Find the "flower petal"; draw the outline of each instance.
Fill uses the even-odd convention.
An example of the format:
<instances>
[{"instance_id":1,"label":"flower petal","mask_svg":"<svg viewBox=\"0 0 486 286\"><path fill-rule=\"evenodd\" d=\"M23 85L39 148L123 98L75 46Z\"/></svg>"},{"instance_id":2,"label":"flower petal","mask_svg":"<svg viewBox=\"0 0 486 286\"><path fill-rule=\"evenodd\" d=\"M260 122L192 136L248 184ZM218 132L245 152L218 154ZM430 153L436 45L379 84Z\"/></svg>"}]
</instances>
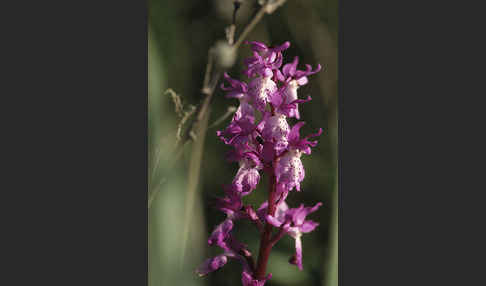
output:
<instances>
[{"instance_id":1,"label":"flower petal","mask_svg":"<svg viewBox=\"0 0 486 286\"><path fill-rule=\"evenodd\" d=\"M223 247L223 242L226 238L233 227L233 221L230 219L226 219L214 229L208 240L208 244L210 245L214 245L215 244L221 247Z\"/></svg>"},{"instance_id":2,"label":"flower petal","mask_svg":"<svg viewBox=\"0 0 486 286\"><path fill-rule=\"evenodd\" d=\"M314 229L320 224L311 220L306 220L308 221L304 221L304 222L299 228L302 233L308 233L314 230Z\"/></svg>"},{"instance_id":3,"label":"flower petal","mask_svg":"<svg viewBox=\"0 0 486 286\"><path fill-rule=\"evenodd\" d=\"M200 276L204 276L211 272L212 272L220 268L226 264L228 259L227 259L226 255L222 254L221 255L215 256L216 257L206 259L196 270L196 273Z\"/></svg>"},{"instance_id":4,"label":"flower petal","mask_svg":"<svg viewBox=\"0 0 486 286\"><path fill-rule=\"evenodd\" d=\"M302 244L300 235L298 235L295 239L295 244L296 252L291 258L289 261L290 264L293 264L298 266L299 270L303 270L302 261Z\"/></svg>"}]
</instances>

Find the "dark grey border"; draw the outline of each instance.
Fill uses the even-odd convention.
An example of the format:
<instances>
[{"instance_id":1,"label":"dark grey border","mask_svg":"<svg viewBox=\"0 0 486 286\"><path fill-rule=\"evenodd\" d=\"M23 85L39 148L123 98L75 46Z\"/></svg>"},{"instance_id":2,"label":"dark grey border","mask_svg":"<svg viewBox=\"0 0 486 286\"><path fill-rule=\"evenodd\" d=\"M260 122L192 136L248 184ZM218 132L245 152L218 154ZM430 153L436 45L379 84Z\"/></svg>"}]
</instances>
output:
<instances>
[{"instance_id":1,"label":"dark grey border","mask_svg":"<svg viewBox=\"0 0 486 286\"><path fill-rule=\"evenodd\" d=\"M9 113L4 121L11 127L2 130L2 148L7 154L2 156L3 169L2 186L3 194L14 196L14 201L2 196L3 206L12 207L7 213L10 223L2 228L2 245L9 249L1 253L8 265L2 278L11 280L1 285L147 285L147 50L147 9L145 1L89 1L69 2L33 1L19 3L17 7L2 8L3 14L14 16L4 25L10 33L2 33L2 46L7 49L1 66L7 70L1 88L10 87L1 93L13 101L1 104Z\"/></svg>"}]
</instances>

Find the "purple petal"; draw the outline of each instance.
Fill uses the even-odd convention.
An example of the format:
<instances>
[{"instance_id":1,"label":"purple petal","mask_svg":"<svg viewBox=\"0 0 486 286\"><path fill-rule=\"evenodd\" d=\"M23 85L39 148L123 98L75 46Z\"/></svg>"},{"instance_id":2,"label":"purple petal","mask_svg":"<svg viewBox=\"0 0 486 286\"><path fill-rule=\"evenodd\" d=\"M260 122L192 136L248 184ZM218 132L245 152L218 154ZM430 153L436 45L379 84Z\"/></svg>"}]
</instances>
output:
<instances>
[{"instance_id":1,"label":"purple petal","mask_svg":"<svg viewBox=\"0 0 486 286\"><path fill-rule=\"evenodd\" d=\"M293 215L292 219L294 223L294 225L299 226L301 226L304 222L307 215L316 211L323 204L320 202L315 205L316 206L310 207L305 207L302 203L299 208L295 209L293 209Z\"/></svg>"},{"instance_id":2,"label":"purple petal","mask_svg":"<svg viewBox=\"0 0 486 286\"><path fill-rule=\"evenodd\" d=\"M266 45L264 43L255 41L245 41L245 44L250 44L253 51L264 51L268 49Z\"/></svg>"},{"instance_id":3,"label":"purple petal","mask_svg":"<svg viewBox=\"0 0 486 286\"><path fill-rule=\"evenodd\" d=\"M308 233L313 231L319 224L319 223L309 220L305 221L304 222L299 228L300 232L304 233Z\"/></svg>"},{"instance_id":4,"label":"purple petal","mask_svg":"<svg viewBox=\"0 0 486 286\"><path fill-rule=\"evenodd\" d=\"M292 62L292 63L287 64L283 66L282 71L284 75L288 77L292 77L295 75L296 69L298 62L299 61L297 55Z\"/></svg>"},{"instance_id":5,"label":"purple petal","mask_svg":"<svg viewBox=\"0 0 486 286\"><path fill-rule=\"evenodd\" d=\"M295 212L293 212L293 216L292 218L294 225L295 225L299 226L303 224L308 213L308 209L304 207L304 204L302 204L298 207L300 208L295 209Z\"/></svg>"},{"instance_id":6,"label":"purple petal","mask_svg":"<svg viewBox=\"0 0 486 286\"><path fill-rule=\"evenodd\" d=\"M275 167L275 173L277 180L281 183L285 184L288 190L291 191L295 187L300 192L300 182L304 179L305 175L305 171L299 155L298 151L291 150L289 151L279 158Z\"/></svg>"},{"instance_id":7,"label":"purple petal","mask_svg":"<svg viewBox=\"0 0 486 286\"><path fill-rule=\"evenodd\" d=\"M299 270L303 270L302 261L302 244L300 236L297 236L295 239L295 244L296 252L291 258L289 261L289 263L293 264L298 266Z\"/></svg>"},{"instance_id":8,"label":"purple petal","mask_svg":"<svg viewBox=\"0 0 486 286\"><path fill-rule=\"evenodd\" d=\"M211 272L212 272L220 268L226 264L228 259L227 258L224 254L215 257L206 259L196 270L196 273L200 276L204 276Z\"/></svg>"},{"instance_id":9,"label":"purple petal","mask_svg":"<svg viewBox=\"0 0 486 286\"><path fill-rule=\"evenodd\" d=\"M321 66L322 65L318 64L315 70L312 70L312 68L310 65L306 64L306 70L304 71L300 70L296 71L295 76L297 79L302 77L314 74L320 71L321 70Z\"/></svg>"},{"instance_id":10,"label":"purple petal","mask_svg":"<svg viewBox=\"0 0 486 286\"><path fill-rule=\"evenodd\" d=\"M318 209L322 206L322 202L318 202L317 204L316 202L316 205L310 208L308 212L309 215L311 213L317 211L317 209Z\"/></svg>"},{"instance_id":11,"label":"purple petal","mask_svg":"<svg viewBox=\"0 0 486 286\"><path fill-rule=\"evenodd\" d=\"M289 41L287 41L282 44L282 45L274 47L274 48L271 49L276 52L280 52L289 48L291 44Z\"/></svg>"},{"instance_id":12,"label":"purple petal","mask_svg":"<svg viewBox=\"0 0 486 286\"><path fill-rule=\"evenodd\" d=\"M296 81L298 84L300 86L304 85L308 83L308 80L306 76L304 76L296 80Z\"/></svg>"},{"instance_id":13,"label":"purple petal","mask_svg":"<svg viewBox=\"0 0 486 286\"><path fill-rule=\"evenodd\" d=\"M260 177L258 170L255 168L251 168L241 167L238 171L234 180L233 179L233 183L238 191L239 192L243 194L241 195L246 195L248 194L255 189L259 181Z\"/></svg>"},{"instance_id":14,"label":"purple petal","mask_svg":"<svg viewBox=\"0 0 486 286\"><path fill-rule=\"evenodd\" d=\"M281 201L277 206L277 207L276 211L275 216L280 222L284 222L285 218L285 214L288 210L289 208L285 201Z\"/></svg>"},{"instance_id":15,"label":"purple petal","mask_svg":"<svg viewBox=\"0 0 486 286\"><path fill-rule=\"evenodd\" d=\"M288 143L288 139L287 137L290 131L290 129L286 119L284 115L275 115L268 118L265 123L264 127L262 131L262 135L265 141L275 142L275 151L279 152L287 147Z\"/></svg>"},{"instance_id":16,"label":"purple petal","mask_svg":"<svg viewBox=\"0 0 486 286\"><path fill-rule=\"evenodd\" d=\"M264 201L258 209L257 212L257 214L260 219L260 220L264 222L267 214L268 201Z\"/></svg>"},{"instance_id":17,"label":"purple petal","mask_svg":"<svg viewBox=\"0 0 486 286\"><path fill-rule=\"evenodd\" d=\"M266 111L265 110L265 106L269 100L269 95L273 94L277 90L277 86L275 82L271 78L271 76L267 77L258 77L254 79L250 82L248 94L249 96L254 102L256 106L255 107L262 112ZM266 69L267 72L272 70Z\"/></svg>"},{"instance_id":18,"label":"purple petal","mask_svg":"<svg viewBox=\"0 0 486 286\"><path fill-rule=\"evenodd\" d=\"M255 211L251 206L245 206L245 212L252 221L258 220L259 219L256 212Z\"/></svg>"},{"instance_id":19,"label":"purple petal","mask_svg":"<svg viewBox=\"0 0 486 286\"><path fill-rule=\"evenodd\" d=\"M281 71L277 70L280 68L283 62L283 57L281 53L278 53L276 58L272 63L267 65L270 69L275 70L279 72Z\"/></svg>"},{"instance_id":20,"label":"purple petal","mask_svg":"<svg viewBox=\"0 0 486 286\"><path fill-rule=\"evenodd\" d=\"M266 217L266 221L270 224L278 228L279 227L282 225L282 222L281 222L274 217L270 215L267 215Z\"/></svg>"},{"instance_id":21,"label":"purple petal","mask_svg":"<svg viewBox=\"0 0 486 286\"><path fill-rule=\"evenodd\" d=\"M282 92L276 91L270 95L269 98L270 103L275 107L276 107L280 106L283 102Z\"/></svg>"},{"instance_id":22,"label":"purple petal","mask_svg":"<svg viewBox=\"0 0 486 286\"><path fill-rule=\"evenodd\" d=\"M280 70L277 70L275 74L276 79L282 82L285 81L285 77L284 76Z\"/></svg>"},{"instance_id":23,"label":"purple petal","mask_svg":"<svg viewBox=\"0 0 486 286\"><path fill-rule=\"evenodd\" d=\"M223 246L223 242L226 238L233 227L233 221L230 219L226 219L223 223L219 224L214 230L210 236L208 240L208 244L210 245L214 245L215 244L221 247Z\"/></svg>"},{"instance_id":24,"label":"purple petal","mask_svg":"<svg viewBox=\"0 0 486 286\"><path fill-rule=\"evenodd\" d=\"M298 142L298 141L300 137L300 129L304 124L305 126L305 121L301 121L299 122L298 122L292 127L288 137L289 138L289 142Z\"/></svg>"}]
</instances>

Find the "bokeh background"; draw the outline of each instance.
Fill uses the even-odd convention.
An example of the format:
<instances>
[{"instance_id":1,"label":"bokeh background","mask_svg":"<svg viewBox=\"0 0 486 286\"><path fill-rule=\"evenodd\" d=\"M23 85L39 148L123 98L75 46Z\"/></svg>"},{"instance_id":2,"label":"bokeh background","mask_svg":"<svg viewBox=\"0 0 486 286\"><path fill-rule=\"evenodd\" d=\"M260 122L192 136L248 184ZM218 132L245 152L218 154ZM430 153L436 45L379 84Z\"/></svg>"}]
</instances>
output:
<instances>
[{"instance_id":1,"label":"bokeh background","mask_svg":"<svg viewBox=\"0 0 486 286\"><path fill-rule=\"evenodd\" d=\"M215 135L216 131L225 127L230 119L207 131L201 156L200 169L189 171L190 161L193 156L191 143L186 144L182 155L175 163L171 163L178 119L170 96L163 92L170 88L180 95L185 106L198 104L202 97L201 90L209 47L217 40L225 38L224 29L232 22L233 0L178 1L149 0L148 22L149 108L149 192L158 191L148 211L149 229L149 285L241 285L241 265L231 260L220 270L200 279L193 270L208 257L221 253L218 247L208 247L206 241L214 226L224 220L224 214L209 207L212 201L223 193L221 186L231 181L238 168L237 163L227 163L224 159L224 153L229 149ZM306 170L306 176L302 184L302 193L292 192L286 201L292 208L303 202L308 205L321 201L325 205L308 217L320 223L316 231L303 236L303 271L288 263L288 259L294 252L294 241L286 236L275 246L270 257L268 269L274 276L266 285L337 285L338 258L337 225L337 161L337 70L338 0L287 0L285 4L272 14L265 16L246 39L261 41L272 46L288 40L293 45L284 53L284 63L292 60L294 56L299 56L301 65L308 63L314 66L319 62L325 69L309 78L309 83L299 89L299 97L312 96L313 101L300 105L301 117L307 123L301 130L301 134L308 134L322 127L324 131L310 156L303 155L302 160ZM258 253L258 234L254 226L246 223L238 223L236 227L238 239L248 245L255 257ZM236 99L226 99L222 91L217 87L211 106L210 124L224 114L230 105L238 106ZM257 9L257 1L243 1L236 18L236 39ZM250 55L250 50L245 44L239 48L237 63L228 71L232 77L246 79L241 73L244 58ZM244 199L257 208L266 196L266 177L263 177L259 186L253 193ZM193 190L187 185L191 177L198 182Z\"/></svg>"}]
</instances>

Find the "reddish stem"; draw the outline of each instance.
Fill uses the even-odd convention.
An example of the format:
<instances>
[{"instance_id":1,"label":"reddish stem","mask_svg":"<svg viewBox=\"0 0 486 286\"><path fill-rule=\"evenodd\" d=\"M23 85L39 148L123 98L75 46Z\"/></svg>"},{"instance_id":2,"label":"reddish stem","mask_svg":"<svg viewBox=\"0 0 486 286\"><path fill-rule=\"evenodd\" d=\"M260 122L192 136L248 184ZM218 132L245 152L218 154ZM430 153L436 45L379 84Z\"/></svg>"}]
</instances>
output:
<instances>
[{"instance_id":1,"label":"reddish stem","mask_svg":"<svg viewBox=\"0 0 486 286\"><path fill-rule=\"evenodd\" d=\"M259 253L256 270L255 271L255 279L260 280L265 280L266 268L271 250L274 243L272 243L271 239L272 229L273 229L272 225L266 222L264 230L261 237ZM270 183L269 188L268 211L268 215L274 215L276 210L275 198L276 186L276 179L273 166L269 168L270 177L269 179Z\"/></svg>"}]
</instances>

